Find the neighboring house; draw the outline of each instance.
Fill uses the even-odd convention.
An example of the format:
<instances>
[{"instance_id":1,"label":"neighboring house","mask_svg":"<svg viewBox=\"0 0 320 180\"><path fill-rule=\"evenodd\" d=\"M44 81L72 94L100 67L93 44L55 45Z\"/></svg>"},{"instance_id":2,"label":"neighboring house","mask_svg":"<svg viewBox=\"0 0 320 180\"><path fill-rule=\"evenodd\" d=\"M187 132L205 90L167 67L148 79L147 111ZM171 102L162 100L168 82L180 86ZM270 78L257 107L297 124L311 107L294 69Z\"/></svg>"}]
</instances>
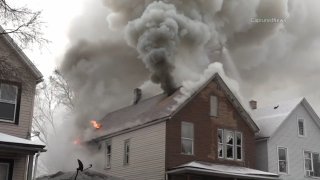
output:
<instances>
[{"instance_id":1,"label":"neighboring house","mask_svg":"<svg viewBox=\"0 0 320 180\"><path fill-rule=\"evenodd\" d=\"M256 139L257 151L257 168L261 170L280 174L282 179L295 180L304 180L316 178L320 178L320 159L319 155L320 151L320 119L305 98L300 98L276 104L272 106L257 109L253 111L253 118L255 119L261 130Z\"/></svg>"},{"instance_id":2,"label":"neighboring house","mask_svg":"<svg viewBox=\"0 0 320 180\"><path fill-rule=\"evenodd\" d=\"M101 150L105 152L105 158L100 160L105 162L105 169L108 174L131 180L140 180L144 179L161 180L167 179L174 180L194 180L217 179L221 180L248 179L278 179L278 175L271 173L255 170L255 134L260 130L218 74L215 74L193 93L189 96L184 95L181 88L169 96L161 94L139 102L139 97L135 99L135 104L107 114L100 122L103 127L96 132L100 136L93 140ZM142 93L136 91L138 95Z\"/></svg>"},{"instance_id":3,"label":"neighboring house","mask_svg":"<svg viewBox=\"0 0 320 180\"><path fill-rule=\"evenodd\" d=\"M34 158L35 154L44 150L45 145L31 141L31 129L35 91L36 84L42 81L42 75L13 41L8 35L0 35L0 61L1 65L0 88L0 180L31 180ZM4 31L0 26L0 32Z\"/></svg>"}]
</instances>

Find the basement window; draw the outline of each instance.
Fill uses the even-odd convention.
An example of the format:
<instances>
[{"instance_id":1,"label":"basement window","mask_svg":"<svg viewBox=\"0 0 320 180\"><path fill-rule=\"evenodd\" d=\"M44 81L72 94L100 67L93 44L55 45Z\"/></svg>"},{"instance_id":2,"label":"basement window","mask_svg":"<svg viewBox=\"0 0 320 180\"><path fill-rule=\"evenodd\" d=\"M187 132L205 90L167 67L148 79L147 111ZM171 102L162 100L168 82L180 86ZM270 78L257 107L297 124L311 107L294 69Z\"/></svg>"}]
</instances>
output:
<instances>
[{"instance_id":1,"label":"basement window","mask_svg":"<svg viewBox=\"0 0 320 180\"><path fill-rule=\"evenodd\" d=\"M304 119L300 118L298 120L298 135L302 137L305 136L305 126Z\"/></svg>"},{"instance_id":2,"label":"basement window","mask_svg":"<svg viewBox=\"0 0 320 180\"><path fill-rule=\"evenodd\" d=\"M288 165L287 152L287 148L282 147L278 147L278 172L281 173L288 174Z\"/></svg>"},{"instance_id":3,"label":"basement window","mask_svg":"<svg viewBox=\"0 0 320 180\"><path fill-rule=\"evenodd\" d=\"M194 130L193 123L186 122L182 122L181 129L181 147L182 154L191 155L195 154L194 153L193 151L194 141Z\"/></svg>"},{"instance_id":4,"label":"basement window","mask_svg":"<svg viewBox=\"0 0 320 180\"><path fill-rule=\"evenodd\" d=\"M106 147L105 151L106 157L106 161L105 168L107 169L111 168L111 142L109 139L106 143Z\"/></svg>"},{"instance_id":5,"label":"basement window","mask_svg":"<svg viewBox=\"0 0 320 180\"><path fill-rule=\"evenodd\" d=\"M15 121L16 114L17 108L18 90L18 87L14 85L3 83L0 82L0 121L14 123Z\"/></svg>"},{"instance_id":6,"label":"basement window","mask_svg":"<svg viewBox=\"0 0 320 180\"><path fill-rule=\"evenodd\" d=\"M217 117L218 115L218 100L217 96L210 96L210 116L212 116Z\"/></svg>"},{"instance_id":7,"label":"basement window","mask_svg":"<svg viewBox=\"0 0 320 180\"><path fill-rule=\"evenodd\" d=\"M129 159L130 153L129 155L130 151L130 141L128 138L126 141L125 139L124 146L124 162L123 160L124 165L128 165L129 163L129 161L130 157Z\"/></svg>"}]
</instances>

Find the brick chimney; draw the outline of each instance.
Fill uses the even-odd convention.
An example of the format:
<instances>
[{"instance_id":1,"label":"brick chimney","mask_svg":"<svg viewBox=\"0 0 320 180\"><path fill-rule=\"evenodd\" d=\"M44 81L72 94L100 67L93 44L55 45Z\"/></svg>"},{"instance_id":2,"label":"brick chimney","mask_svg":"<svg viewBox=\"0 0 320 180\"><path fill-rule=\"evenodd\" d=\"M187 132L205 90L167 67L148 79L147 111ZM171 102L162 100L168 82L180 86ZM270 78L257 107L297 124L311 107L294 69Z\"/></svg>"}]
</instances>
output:
<instances>
[{"instance_id":1,"label":"brick chimney","mask_svg":"<svg viewBox=\"0 0 320 180\"><path fill-rule=\"evenodd\" d=\"M252 110L258 109L257 108L257 101L253 100L249 101L249 104Z\"/></svg>"}]
</instances>

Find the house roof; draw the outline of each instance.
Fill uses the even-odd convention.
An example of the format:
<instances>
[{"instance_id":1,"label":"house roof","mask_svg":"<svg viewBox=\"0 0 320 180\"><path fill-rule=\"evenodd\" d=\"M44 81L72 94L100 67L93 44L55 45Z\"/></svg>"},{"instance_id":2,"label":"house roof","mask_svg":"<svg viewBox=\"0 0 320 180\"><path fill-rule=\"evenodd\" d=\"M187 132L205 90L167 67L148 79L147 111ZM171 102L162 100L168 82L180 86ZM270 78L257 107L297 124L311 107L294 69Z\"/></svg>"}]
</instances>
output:
<instances>
[{"instance_id":1,"label":"house roof","mask_svg":"<svg viewBox=\"0 0 320 180\"><path fill-rule=\"evenodd\" d=\"M31 61L25 54L18 46L11 37L7 34L3 34L2 36L5 41L15 50L20 57L22 61L31 71L37 79L37 82L41 82L43 77L42 73L41 73ZM5 31L1 25L0 26L0 32L5 32Z\"/></svg>"},{"instance_id":2,"label":"house roof","mask_svg":"<svg viewBox=\"0 0 320 180\"><path fill-rule=\"evenodd\" d=\"M0 147L3 148L19 149L23 150L40 151L44 151L45 144L38 142L33 141L26 139L20 138L3 133L0 133Z\"/></svg>"},{"instance_id":3,"label":"house roof","mask_svg":"<svg viewBox=\"0 0 320 180\"><path fill-rule=\"evenodd\" d=\"M171 169L166 173L171 174L178 174L189 173L202 174L210 176L229 177L239 178L254 179L275 179L273 180L279 179L279 175L272 173L262 171L245 167L229 165L216 164L212 163L204 162L194 161L176 167Z\"/></svg>"},{"instance_id":4,"label":"house roof","mask_svg":"<svg viewBox=\"0 0 320 180\"><path fill-rule=\"evenodd\" d=\"M173 93L172 95L168 96L165 94L161 94L139 102L138 104L132 105L110 113L105 116L100 122L102 124L102 128L99 132L103 131L104 133L99 135L98 139L110 136L115 133L151 123L168 119L172 117L176 113L185 105L209 83L213 80L217 82L226 93L231 103L235 106L239 113L244 119L254 132L260 131L258 127L254 122L234 95L224 82L218 73L215 73L202 84L192 93L187 95L183 92L183 88L180 88Z\"/></svg>"},{"instance_id":5,"label":"house roof","mask_svg":"<svg viewBox=\"0 0 320 180\"><path fill-rule=\"evenodd\" d=\"M274 105L264 107L260 108L257 109L252 112L252 116L255 121L258 125L260 129L260 133L256 136L259 138L267 138L272 136L279 128L288 117L296 108L299 104L302 104L306 108L309 113L320 127L320 119L305 98L295 98L297 99L293 99L274 104Z\"/></svg>"}]
</instances>

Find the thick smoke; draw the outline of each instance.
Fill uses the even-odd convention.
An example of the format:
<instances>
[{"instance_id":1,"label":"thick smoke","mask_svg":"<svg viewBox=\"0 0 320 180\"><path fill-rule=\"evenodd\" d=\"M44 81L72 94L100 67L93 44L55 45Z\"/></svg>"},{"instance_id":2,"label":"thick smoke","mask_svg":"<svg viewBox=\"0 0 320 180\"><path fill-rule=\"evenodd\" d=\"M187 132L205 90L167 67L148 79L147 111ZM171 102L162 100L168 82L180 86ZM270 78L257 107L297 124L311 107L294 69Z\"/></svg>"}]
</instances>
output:
<instances>
[{"instance_id":1,"label":"thick smoke","mask_svg":"<svg viewBox=\"0 0 320 180\"><path fill-rule=\"evenodd\" d=\"M76 111L73 117L79 127L78 134L83 134L91 119L99 119L107 113L120 107L132 104L133 98L133 89L137 87L143 88L143 97L151 96L160 92L159 83L164 91L169 94L186 80L197 80L208 66L214 62L222 62L226 75L238 81L241 94L248 100L252 98L259 100L258 105L304 96L308 98L320 114L320 83L318 83L320 75L320 20L320 1L316 0L192 0L166 0L162 1L146 0L104 0L104 2L88 0L82 16L75 20L70 32L70 48L67 52L61 64L61 71L71 84L78 97L76 104Z\"/></svg>"}]
</instances>

